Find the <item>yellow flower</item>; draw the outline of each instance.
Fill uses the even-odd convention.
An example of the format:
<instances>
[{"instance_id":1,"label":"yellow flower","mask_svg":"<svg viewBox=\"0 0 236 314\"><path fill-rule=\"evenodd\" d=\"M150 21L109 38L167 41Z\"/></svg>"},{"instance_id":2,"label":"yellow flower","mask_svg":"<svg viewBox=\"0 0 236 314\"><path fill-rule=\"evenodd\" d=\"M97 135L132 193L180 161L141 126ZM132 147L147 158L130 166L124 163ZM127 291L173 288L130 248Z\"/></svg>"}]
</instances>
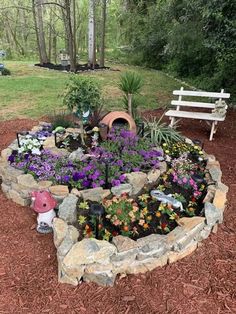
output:
<instances>
[{"instance_id":1,"label":"yellow flower","mask_svg":"<svg viewBox=\"0 0 236 314\"><path fill-rule=\"evenodd\" d=\"M142 194L142 195L138 197L141 201L146 202L148 200L149 196L148 194Z\"/></svg>"},{"instance_id":2,"label":"yellow flower","mask_svg":"<svg viewBox=\"0 0 236 314\"><path fill-rule=\"evenodd\" d=\"M142 211L142 214L145 215L148 213L148 210L146 206Z\"/></svg>"},{"instance_id":3,"label":"yellow flower","mask_svg":"<svg viewBox=\"0 0 236 314\"><path fill-rule=\"evenodd\" d=\"M145 218L149 221L153 220L152 219L152 216L150 215Z\"/></svg>"},{"instance_id":4,"label":"yellow flower","mask_svg":"<svg viewBox=\"0 0 236 314\"><path fill-rule=\"evenodd\" d=\"M99 130L99 128L97 127L95 127L91 130L94 132L98 132Z\"/></svg>"},{"instance_id":5,"label":"yellow flower","mask_svg":"<svg viewBox=\"0 0 236 314\"><path fill-rule=\"evenodd\" d=\"M166 146L168 145L165 143L163 143L164 148Z\"/></svg>"},{"instance_id":6,"label":"yellow flower","mask_svg":"<svg viewBox=\"0 0 236 314\"><path fill-rule=\"evenodd\" d=\"M165 153L168 154L169 154L169 150L165 150Z\"/></svg>"}]
</instances>

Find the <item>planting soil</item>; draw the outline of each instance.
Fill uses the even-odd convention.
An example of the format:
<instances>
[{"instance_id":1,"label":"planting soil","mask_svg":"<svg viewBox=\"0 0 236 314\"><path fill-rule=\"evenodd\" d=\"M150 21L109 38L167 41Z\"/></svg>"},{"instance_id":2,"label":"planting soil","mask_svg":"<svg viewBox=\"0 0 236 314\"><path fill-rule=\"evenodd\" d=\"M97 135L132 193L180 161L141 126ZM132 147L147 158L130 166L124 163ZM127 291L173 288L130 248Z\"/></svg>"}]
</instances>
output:
<instances>
[{"instance_id":1,"label":"planting soil","mask_svg":"<svg viewBox=\"0 0 236 314\"><path fill-rule=\"evenodd\" d=\"M186 120L182 122L180 130L187 136L191 138L197 138L204 141L204 149L209 153L213 153L220 162L223 175L223 182L231 188L228 194L228 206L224 215L224 222L219 228L217 234L213 234L196 250L194 254L174 264L159 268L145 274L128 276L117 281L113 288L103 288L91 283L85 283L75 288L57 283L57 264L55 250L52 239L52 235L39 235L35 230L36 216L30 208L20 206L6 199L4 195L0 192L1 230L1 239L0 243L1 257L1 267L0 271L1 281L0 312L5 313L148 313L236 313L235 291L236 279L235 271L236 253L235 248L236 242L235 229L236 231L235 208L236 186L235 182L236 172L236 156L235 145L236 137L235 112L229 111L225 122L221 123L213 142L208 141L208 128L202 123L192 120ZM0 126L0 149L4 149L15 137L15 132L31 128L37 122L28 120L4 121ZM158 111L153 113L159 115Z\"/></svg>"},{"instance_id":2,"label":"planting soil","mask_svg":"<svg viewBox=\"0 0 236 314\"><path fill-rule=\"evenodd\" d=\"M69 72L70 70L70 65L64 66L60 65L62 64L44 63L43 65L39 64L35 64L35 66L41 67L53 70L61 71L65 71ZM85 64L77 64L76 67L76 72L81 72L95 70L107 70L111 68L107 67L101 67L97 64L95 64L94 68L91 68L87 63Z\"/></svg>"}]
</instances>

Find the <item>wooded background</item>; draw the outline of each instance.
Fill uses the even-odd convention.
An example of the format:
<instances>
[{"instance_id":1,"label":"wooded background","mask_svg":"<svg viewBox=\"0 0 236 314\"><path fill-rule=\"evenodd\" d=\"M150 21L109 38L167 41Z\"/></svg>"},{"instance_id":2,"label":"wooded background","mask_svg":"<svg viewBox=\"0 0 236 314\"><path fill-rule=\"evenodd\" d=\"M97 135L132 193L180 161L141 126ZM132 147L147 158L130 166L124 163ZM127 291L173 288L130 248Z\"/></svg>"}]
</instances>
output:
<instances>
[{"instance_id":1,"label":"wooded background","mask_svg":"<svg viewBox=\"0 0 236 314\"><path fill-rule=\"evenodd\" d=\"M170 72L175 76L187 79L198 87L207 90L218 90L225 87L231 94L235 94L236 84L236 2L231 0L89 0L2 0L0 6L0 50L6 50L8 59L29 60L39 59L41 63L58 63L59 50L64 49L70 54L71 66L71 71L75 71L75 63L85 59L92 67L97 61L102 67L104 64L104 54L110 60L145 66Z\"/></svg>"}]
</instances>

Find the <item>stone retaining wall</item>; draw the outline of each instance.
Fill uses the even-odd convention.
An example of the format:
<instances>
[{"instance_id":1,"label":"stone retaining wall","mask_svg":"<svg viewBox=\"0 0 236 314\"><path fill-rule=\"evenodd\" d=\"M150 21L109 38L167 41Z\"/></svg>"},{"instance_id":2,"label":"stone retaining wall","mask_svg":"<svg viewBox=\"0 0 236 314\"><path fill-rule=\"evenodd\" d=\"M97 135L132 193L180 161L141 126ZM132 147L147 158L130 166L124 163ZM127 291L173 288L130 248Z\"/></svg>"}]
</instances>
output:
<instances>
[{"instance_id":1,"label":"stone retaining wall","mask_svg":"<svg viewBox=\"0 0 236 314\"><path fill-rule=\"evenodd\" d=\"M86 200L99 201L110 194L119 195L123 192L129 192L136 195L145 183L156 183L161 173L166 172L166 164L162 161L160 170L148 174L138 173L128 174L128 183L111 190L105 190L98 188L81 191L74 189L69 193L68 187L60 185L53 186L51 181L44 181L36 182L32 175L26 174L19 170L15 169L8 164L7 159L13 149L17 149L15 140L9 147L1 152L0 167L0 177L2 181L2 189L6 196L24 207L31 204L30 192L34 190L48 189L57 200L59 205L58 218L54 219L53 225L54 235L54 243L57 249L58 269L58 278L59 282L77 285L82 281L92 281L104 286L113 286L117 274L131 274L142 273L178 260L192 253L198 247L199 242L207 238L212 231L216 231L218 223L222 223L228 188L221 181L222 174L219 163L212 154L207 156L208 160L207 165L208 173L206 177L207 182L210 183L204 202L205 217L182 218L178 221L179 226L166 235L153 234L135 241L127 237L121 236L114 237L111 243L102 240L90 239L77 240L79 235L78 230L72 225L77 219L76 204L79 196Z\"/></svg>"}]
</instances>

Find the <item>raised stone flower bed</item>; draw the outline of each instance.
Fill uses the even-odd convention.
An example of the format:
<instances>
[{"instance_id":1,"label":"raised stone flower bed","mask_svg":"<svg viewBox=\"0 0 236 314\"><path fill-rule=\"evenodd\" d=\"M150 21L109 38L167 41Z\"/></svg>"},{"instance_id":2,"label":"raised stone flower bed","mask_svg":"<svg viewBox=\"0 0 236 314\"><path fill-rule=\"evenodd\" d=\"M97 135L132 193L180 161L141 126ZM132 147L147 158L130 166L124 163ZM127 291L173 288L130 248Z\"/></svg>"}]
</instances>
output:
<instances>
[{"instance_id":1,"label":"raised stone flower bed","mask_svg":"<svg viewBox=\"0 0 236 314\"><path fill-rule=\"evenodd\" d=\"M77 218L76 205L80 196L83 200L100 201L111 194L120 195L124 192L136 194L148 183L156 183L161 173L166 172L166 165L163 161L159 170L151 171L147 174L143 173L131 173L127 176L128 182L110 190L105 190L101 188L97 188L80 191L73 189L70 193L67 186L61 185L52 185L51 181L36 181L31 174L26 174L10 166L7 160L13 149L18 146L15 140L9 147L2 151L0 163L0 177L2 181L2 189L8 198L21 205L28 206L31 202L30 193L34 190L48 189L57 200L59 205L58 216L53 222L54 238L54 243L57 249L58 269L58 280L63 283L77 285L82 281L92 281L104 286L113 285L118 274L131 274L142 273L178 260L192 253L198 246L199 242L207 238L211 232L216 230L218 223L222 223L228 188L221 181L221 172L219 162L211 155L206 156L208 160L206 167L209 171L205 181L213 183L207 187L207 192L204 202L204 209L205 217L179 218L177 227L167 235L151 234L136 241L120 235L113 238L111 243L107 241L86 238L78 242L79 232L73 225Z\"/></svg>"}]
</instances>

